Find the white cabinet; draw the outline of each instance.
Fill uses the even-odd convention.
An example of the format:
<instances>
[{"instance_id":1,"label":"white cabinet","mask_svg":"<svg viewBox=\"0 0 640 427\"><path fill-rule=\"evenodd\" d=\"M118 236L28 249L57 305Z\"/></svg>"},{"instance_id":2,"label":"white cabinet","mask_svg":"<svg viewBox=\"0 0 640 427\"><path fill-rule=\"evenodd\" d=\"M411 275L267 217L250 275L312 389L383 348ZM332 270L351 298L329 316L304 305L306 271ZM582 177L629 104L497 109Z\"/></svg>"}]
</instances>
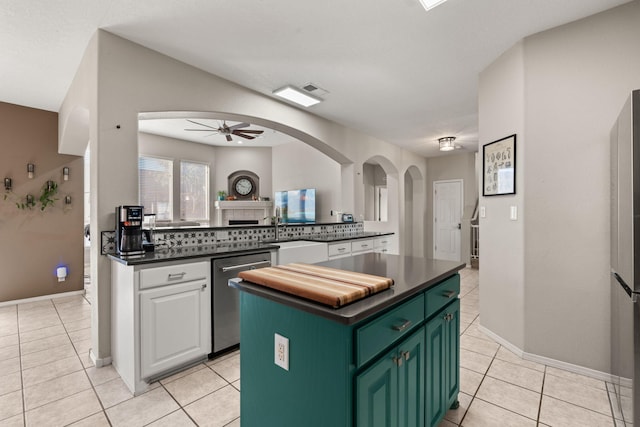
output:
<instances>
[{"instance_id":1,"label":"white cabinet","mask_svg":"<svg viewBox=\"0 0 640 427\"><path fill-rule=\"evenodd\" d=\"M203 324L202 319L208 318L209 308L211 304L209 286L204 279L155 288L140 292L141 360L141 377L146 378L170 370L185 363L202 357L210 352L210 338L209 329Z\"/></svg>"},{"instance_id":2,"label":"white cabinet","mask_svg":"<svg viewBox=\"0 0 640 427\"><path fill-rule=\"evenodd\" d=\"M277 265L299 262L304 263L314 263L327 261L327 243L304 241L292 241L290 242L284 242L276 243L280 246L277 252Z\"/></svg>"},{"instance_id":3,"label":"white cabinet","mask_svg":"<svg viewBox=\"0 0 640 427\"><path fill-rule=\"evenodd\" d=\"M335 259L344 257L351 256L351 241L341 241L343 242L328 244L328 255L329 259Z\"/></svg>"},{"instance_id":4,"label":"white cabinet","mask_svg":"<svg viewBox=\"0 0 640 427\"><path fill-rule=\"evenodd\" d=\"M381 253L391 253L393 240L393 235L378 237L374 239L374 252Z\"/></svg>"},{"instance_id":5,"label":"white cabinet","mask_svg":"<svg viewBox=\"0 0 640 427\"><path fill-rule=\"evenodd\" d=\"M147 389L149 381L187 365L205 359L211 351L211 286L209 261L192 260L157 264L127 265L112 260L112 363L129 389L137 396Z\"/></svg>"},{"instance_id":6,"label":"white cabinet","mask_svg":"<svg viewBox=\"0 0 640 427\"><path fill-rule=\"evenodd\" d=\"M328 255L329 259L335 259L355 255L371 252L393 253L393 235L387 235L374 238L352 239L330 244L328 246Z\"/></svg>"},{"instance_id":7,"label":"white cabinet","mask_svg":"<svg viewBox=\"0 0 640 427\"><path fill-rule=\"evenodd\" d=\"M359 239L351 242L351 251L353 255L362 253L373 252L374 246L374 241L371 239Z\"/></svg>"}]
</instances>

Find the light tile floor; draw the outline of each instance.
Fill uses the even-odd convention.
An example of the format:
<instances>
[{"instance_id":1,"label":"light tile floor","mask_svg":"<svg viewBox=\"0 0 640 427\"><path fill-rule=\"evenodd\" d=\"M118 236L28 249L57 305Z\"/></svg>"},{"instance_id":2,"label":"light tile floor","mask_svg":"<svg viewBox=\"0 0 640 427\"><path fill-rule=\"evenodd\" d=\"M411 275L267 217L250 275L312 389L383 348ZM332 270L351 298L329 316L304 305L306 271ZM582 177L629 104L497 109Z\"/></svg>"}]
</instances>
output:
<instances>
[{"instance_id":1,"label":"light tile floor","mask_svg":"<svg viewBox=\"0 0 640 427\"><path fill-rule=\"evenodd\" d=\"M24 304L0 307L0 426L145 426L240 426L240 355L237 351L190 368L153 384L147 393L133 398L113 367L94 368L88 356L90 344L90 305L85 297L75 296ZM466 269L461 272L461 377L460 409L449 411L440 426L563 426L615 426L605 382L523 360L489 338L478 329L479 299L477 270Z\"/></svg>"}]
</instances>

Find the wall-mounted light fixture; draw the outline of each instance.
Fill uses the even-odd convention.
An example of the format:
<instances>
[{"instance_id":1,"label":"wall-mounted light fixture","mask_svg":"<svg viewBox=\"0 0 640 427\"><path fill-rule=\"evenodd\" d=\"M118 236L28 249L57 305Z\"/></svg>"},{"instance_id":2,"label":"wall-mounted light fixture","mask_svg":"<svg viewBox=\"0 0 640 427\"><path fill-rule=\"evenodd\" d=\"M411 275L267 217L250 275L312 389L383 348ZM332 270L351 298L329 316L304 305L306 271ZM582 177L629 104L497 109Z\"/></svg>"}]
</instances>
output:
<instances>
[{"instance_id":1,"label":"wall-mounted light fixture","mask_svg":"<svg viewBox=\"0 0 640 427\"><path fill-rule=\"evenodd\" d=\"M63 178L64 181L68 181L69 177L69 167L64 166L62 170Z\"/></svg>"},{"instance_id":2,"label":"wall-mounted light fixture","mask_svg":"<svg viewBox=\"0 0 640 427\"><path fill-rule=\"evenodd\" d=\"M72 201L72 199L70 195L66 195L64 199L64 204L67 205L71 205Z\"/></svg>"},{"instance_id":3,"label":"wall-mounted light fixture","mask_svg":"<svg viewBox=\"0 0 640 427\"><path fill-rule=\"evenodd\" d=\"M29 179L33 179L35 171L35 165L31 163L28 163L27 166L28 177Z\"/></svg>"},{"instance_id":4,"label":"wall-mounted light fixture","mask_svg":"<svg viewBox=\"0 0 640 427\"><path fill-rule=\"evenodd\" d=\"M34 201L34 196L30 194L29 193L26 197L26 205L29 207L33 206L35 204Z\"/></svg>"},{"instance_id":5,"label":"wall-mounted light fixture","mask_svg":"<svg viewBox=\"0 0 640 427\"><path fill-rule=\"evenodd\" d=\"M12 189L12 182L11 178L4 178L4 186L6 191L11 191Z\"/></svg>"},{"instance_id":6,"label":"wall-mounted light fixture","mask_svg":"<svg viewBox=\"0 0 640 427\"><path fill-rule=\"evenodd\" d=\"M448 136L450 137L443 137L438 139L439 145L439 150L442 151L450 151L455 149L455 145L454 142L456 138L452 136Z\"/></svg>"},{"instance_id":7,"label":"wall-mounted light fixture","mask_svg":"<svg viewBox=\"0 0 640 427\"><path fill-rule=\"evenodd\" d=\"M54 181L49 180L49 181L46 182L46 188L48 192L52 191L54 189L55 185Z\"/></svg>"}]
</instances>

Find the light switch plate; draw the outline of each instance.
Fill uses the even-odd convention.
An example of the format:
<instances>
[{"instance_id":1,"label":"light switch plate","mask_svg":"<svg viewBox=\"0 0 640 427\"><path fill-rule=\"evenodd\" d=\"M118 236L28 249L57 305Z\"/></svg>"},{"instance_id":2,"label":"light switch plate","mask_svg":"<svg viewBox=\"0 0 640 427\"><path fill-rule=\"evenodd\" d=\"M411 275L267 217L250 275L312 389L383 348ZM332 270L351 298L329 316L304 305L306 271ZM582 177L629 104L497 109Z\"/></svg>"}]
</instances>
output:
<instances>
[{"instance_id":1,"label":"light switch plate","mask_svg":"<svg viewBox=\"0 0 640 427\"><path fill-rule=\"evenodd\" d=\"M480 209L480 216L481 218L485 218L486 216L486 211L485 206L481 206Z\"/></svg>"},{"instance_id":2,"label":"light switch plate","mask_svg":"<svg viewBox=\"0 0 640 427\"><path fill-rule=\"evenodd\" d=\"M274 339L274 363L282 368L287 371L289 370L289 342L288 338L282 336L276 333L275 332Z\"/></svg>"},{"instance_id":3,"label":"light switch plate","mask_svg":"<svg viewBox=\"0 0 640 427\"><path fill-rule=\"evenodd\" d=\"M517 220L517 206L510 206L510 220L514 220L513 221Z\"/></svg>"}]
</instances>

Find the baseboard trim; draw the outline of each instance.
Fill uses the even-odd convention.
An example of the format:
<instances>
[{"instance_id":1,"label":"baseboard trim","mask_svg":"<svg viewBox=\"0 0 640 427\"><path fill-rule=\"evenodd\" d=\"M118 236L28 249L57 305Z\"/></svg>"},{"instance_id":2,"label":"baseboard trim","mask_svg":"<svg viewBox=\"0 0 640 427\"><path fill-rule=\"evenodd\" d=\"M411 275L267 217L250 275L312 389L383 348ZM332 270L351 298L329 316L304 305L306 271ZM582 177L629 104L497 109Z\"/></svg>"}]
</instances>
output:
<instances>
[{"instance_id":1,"label":"baseboard trim","mask_svg":"<svg viewBox=\"0 0 640 427\"><path fill-rule=\"evenodd\" d=\"M72 291L41 296L22 299L10 301L0 302L0 307L22 304L50 299L55 299L60 298L77 295L84 295L85 291L83 290Z\"/></svg>"},{"instance_id":2,"label":"baseboard trim","mask_svg":"<svg viewBox=\"0 0 640 427\"><path fill-rule=\"evenodd\" d=\"M599 380L610 382L614 382L615 377L608 373L581 366L535 354L526 352L488 329L478 324L478 329L487 335L495 341L523 359L524 360L530 361L582 375Z\"/></svg>"},{"instance_id":3,"label":"baseboard trim","mask_svg":"<svg viewBox=\"0 0 640 427\"><path fill-rule=\"evenodd\" d=\"M112 360L111 357L101 358L96 357L96 356L91 348L89 355L91 360L94 364L96 368L99 368L112 364Z\"/></svg>"}]
</instances>

